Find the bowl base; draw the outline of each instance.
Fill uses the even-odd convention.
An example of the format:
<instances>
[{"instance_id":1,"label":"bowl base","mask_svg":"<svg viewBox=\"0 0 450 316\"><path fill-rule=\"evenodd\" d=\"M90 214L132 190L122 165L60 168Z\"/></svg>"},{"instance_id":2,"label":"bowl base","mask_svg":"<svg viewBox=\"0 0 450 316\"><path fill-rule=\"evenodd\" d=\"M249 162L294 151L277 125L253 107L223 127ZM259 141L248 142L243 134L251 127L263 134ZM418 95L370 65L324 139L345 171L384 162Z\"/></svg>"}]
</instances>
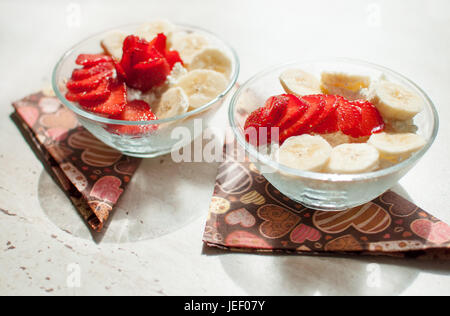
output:
<instances>
[{"instance_id":1,"label":"bowl base","mask_svg":"<svg viewBox=\"0 0 450 316\"><path fill-rule=\"evenodd\" d=\"M171 153L172 149L171 151L170 149L165 151L149 152L142 152L144 153L135 152L121 151L123 154L128 156L140 158L154 158L165 155Z\"/></svg>"}]
</instances>

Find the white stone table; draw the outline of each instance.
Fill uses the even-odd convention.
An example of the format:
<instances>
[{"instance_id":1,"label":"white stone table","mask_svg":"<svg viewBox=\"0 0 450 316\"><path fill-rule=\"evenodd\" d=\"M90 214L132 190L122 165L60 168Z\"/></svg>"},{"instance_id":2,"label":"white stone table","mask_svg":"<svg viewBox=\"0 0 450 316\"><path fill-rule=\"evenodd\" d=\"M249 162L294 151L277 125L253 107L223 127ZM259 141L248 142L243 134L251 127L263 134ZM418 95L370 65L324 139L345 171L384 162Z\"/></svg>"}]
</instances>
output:
<instances>
[{"instance_id":1,"label":"white stone table","mask_svg":"<svg viewBox=\"0 0 450 316\"><path fill-rule=\"evenodd\" d=\"M201 239L217 165L204 163L173 164L169 156L144 161L116 210L110 226L104 235L93 237L69 202L44 170L9 117L11 102L39 89L50 80L53 65L67 48L88 35L113 26L142 21L155 17L166 17L174 21L199 25L220 35L234 46L240 56L242 69L239 81L244 81L259 70L284 61L322 56L339 56L363 59L395 69L412 79L427 91L436 104L441 118L441 128L436 142L430 151L396 187L420 206L442 220L450 222L449 196L450 158L450 58L450 2L446 0L350 1L179 0L151 1L11 1L0 1L0 136L0 254L0 294L47 294L66 295L89 294L210 295L272 295L383 294L392 295L431 294L450 294L450 264L379 258L351 258L230 254L203 249ZM225 108L218 114L217 121L226 120Z\"/></svg>"}]
</instances>

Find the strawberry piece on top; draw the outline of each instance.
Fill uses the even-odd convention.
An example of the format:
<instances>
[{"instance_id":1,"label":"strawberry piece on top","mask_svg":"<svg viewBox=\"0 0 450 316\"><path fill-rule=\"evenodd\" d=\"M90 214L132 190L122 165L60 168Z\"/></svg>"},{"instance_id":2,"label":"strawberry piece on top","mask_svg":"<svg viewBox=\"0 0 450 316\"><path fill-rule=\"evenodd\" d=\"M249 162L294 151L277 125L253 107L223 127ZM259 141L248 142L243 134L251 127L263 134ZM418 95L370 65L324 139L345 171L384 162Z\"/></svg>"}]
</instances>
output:
<instances>
[{"instance_id":1,"label":"strawberry piece on top","mask_svg":"<svg viewBox=\"0 0 450 316\"><path fill-rule=\"evenodd\" d=\"M150 106L145 101L139 100L134 100L127 103L120 115L114 118L127 121L151 121L157 119L155 114L151 110ZM118 125L114 126L115 131L120 134L128 134L135 135L158 129L158 125L154 124L149 125Z\"/></svg>"},{"instance_id":2,"label":"strawberry piece on top","mask_svg":"<svg viewBox=\"0 0 450 316\"><path fill-rule=\"evenodd\" d=\"M76 64L81 65L87 67L95 66L96 65L103 62L112 62L112 57L108 55L102 54L80 54L77 58L75 62Z\"/></svg>"}]
</instances>

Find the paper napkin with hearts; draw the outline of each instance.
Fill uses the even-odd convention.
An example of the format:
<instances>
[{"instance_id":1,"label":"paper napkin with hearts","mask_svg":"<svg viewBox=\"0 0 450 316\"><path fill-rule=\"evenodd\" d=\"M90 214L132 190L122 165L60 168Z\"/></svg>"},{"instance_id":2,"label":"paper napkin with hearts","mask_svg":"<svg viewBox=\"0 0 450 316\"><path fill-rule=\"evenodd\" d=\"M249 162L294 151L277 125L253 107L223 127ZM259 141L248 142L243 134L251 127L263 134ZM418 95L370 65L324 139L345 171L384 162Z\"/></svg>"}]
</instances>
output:
<instances>
[{"instance_id":1,"label":"paper napkin with hearts","mask_svg":"<svg viewBox=\"0 0 450 316\"><path fill-rule=\"evenodd\" d=\"M286 197L269 183L258 171L254 164L247 162L237 162L232 155L225 155L225 161L219 168L217 179L203 238L204 242L209 246L235 251L266 252L283 252L305 254L321 254L342 253L380 255L411 257L450 258L450 226L444 223L392 191L388 191L378 198L362 206L339 212L325 212L308 209Z\"/></svg>"},{"instance_id":2,"label":"paper napkin with hearts","mask_svg":"<svg viewBox=\"0 0 450 316\"><path fill-rule=\"evenodd\" d=\"M15 111L11 116L27 140L52 176L69 197L71 201L91 228L97 231L101 231L113 208L140 163L140 159L126 156L104 144L78 124L76 116L59 102L57 98L48 93L40 92L26 97L13 103Z\"/></svg>"}]
</instances>

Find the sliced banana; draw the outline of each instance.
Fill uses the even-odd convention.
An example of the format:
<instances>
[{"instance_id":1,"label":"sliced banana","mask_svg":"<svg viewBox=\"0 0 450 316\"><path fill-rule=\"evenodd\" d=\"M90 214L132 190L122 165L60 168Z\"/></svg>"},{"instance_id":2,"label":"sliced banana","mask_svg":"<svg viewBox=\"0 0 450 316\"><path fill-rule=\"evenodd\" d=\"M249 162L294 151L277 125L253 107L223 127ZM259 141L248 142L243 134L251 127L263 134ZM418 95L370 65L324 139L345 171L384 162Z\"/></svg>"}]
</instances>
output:
<instances>
[{"instance_id":1,"label":"sliced banana","mask_svg":"<svg viewBox=\"0 0 450 316\"><path fill-rule=\"evenodd\" d=\"M228 79L231 73L232 63L230 59L224 52L219 49L215 48L204 48L193 56L188 68L191 70L198 69L208 69L216 71L223 74Z\"/></svg>"},{"instance_id":2,"label":"sliced banana","mask_svg":"<svg viewBox=\"0 0 450 316\"><path fill-rule=\"evenodd\" d=\"M114 59L119 60L123 57L122 56L123 50L122 52L123 43L127 35L125 33L117 31L118 32L112 32L108 34L107 35L101 42L101 45L105 52L114 58Z\"/></svg>"},{"instance_id":3,"label":"sliced banana","mask_svg":"<svg viewBox=\"0 0 450 316\"><path fill-rule=\"evenodd\" d=\"M300 96L307 95L317 94L321 93L320 84L319 80L313 75L302 70L298 69L288 69L281 74L279 78L281 84L284 90L288 93L295 94Z\"/></svg>"},{"instance_id":4,"label":"sliced banana","mask_svg":"<svg viewBox=\"0 0 450 316\"><path fill-rule=\"evenodd\" d=\"M212 70L196 69L179 78L177 86L182 88L189 98L189 104L191 108L197 108L207 103L217 97L220 93L224 91L228 84L227 79L222 74Z\"/></svg>"},{"instance_id":5,"label":"sliced banana","mask_svg":"<svg viewBox=\"0 0 450 316\"><path fill-rule=\"evenodd\" d=\"M156 20L142 24L136 31L136 35L148 41L153 40L159 33L163 33L166 35L168 43L170 47L173 32L175 31L175 27L172 23L167 20L162 19L160 20Z\"/></svg>"},{"instance_id":6,"label":"sliced banana","mask_svg":"<svg viewBox=\"0 0 450 316\"><path fill-rule=\"evenodd\" d=\"M352 174L368 172L375 170L378 166L379 162L379 153L375 147L365 143L354 143L350 144L342 144L337 146L332 150L329 162L326 170L331 173L344 174Z\"/></svg>"},{"instance_id":7,"label":"sliced banana","mask_svg":"<svg viewBox=\"0 0 450 316\"><path fill-rule=\"evenodd\" d=\"M209 41L206 37L196 33L178 33L173 36L172 43L172 49L177 50L184 63L189 64L191 61L194 55L209 45Z\"/></svg>"},{"instance_id":8,"label":"sliced banana","mask_svg":"<svg viewBox=\"0 0 450 316\"><path fill-rule=\"evenodd\" d=\"M370 84L370 77L364 76L345 74L347 73L341 73L323 72L321 76L321 87L323 92L327 94L333 94L340 95L350 100L356 100L362 98L364 93Z\"/></svg>"},{"instance_id":9,"label":"sliced banana","mask_svg":"<svg viewBox=\"0 0 450 316\"><path fill-rule=\"evenodd\" d=\"M396 133L392 134L382 132L384 133L380 133L374 134L369 138L368 143L375 147L380 153L382 158L397 162L403 160L407 158L413 153L421 149L426 143L425 139L421 136L416 134L410 133Z\"/></svg>"},{"instance_id":10,"label":"sliced banana","mask_svg":"<svg viewBox=\"0 0 450 316\"><path fill-rule=\"evenodd\" d=\"M169 89L163 94L159 103L156 109L155 108L155 113L158 119L163 119L176 116L181 114L186 113L189 107L189 101L187 96L183 90L179 87L175 87Z\"/></svg>"},{"instance_id":11,"label":"sliced banana","mask_svg":"<svg viewBox=\"0 0 450 316\"><path fill-rule=\"evenodd\" d=\"M280 163L288 167L305 171L312 171L317 172L322 171L327 164L332 150L332 148L327 141L318 135L314 136L305 134L298 136L294 136L287 139L274 154L274 158Z\"/></svg>"},{"instance_id":12,"label":"sliced banana","mask_svg":"<svg viewBox=\"0 0 450 316\"><path fill-rule=\"evenodd\" d=\"M398 84L386 81L380 81L371 86L370 100L377 108L380 112L383 118L395 120L408 120L412 118L423 109L423 102L420 96L413 92Z\"/></svg>"}]
</instances>

